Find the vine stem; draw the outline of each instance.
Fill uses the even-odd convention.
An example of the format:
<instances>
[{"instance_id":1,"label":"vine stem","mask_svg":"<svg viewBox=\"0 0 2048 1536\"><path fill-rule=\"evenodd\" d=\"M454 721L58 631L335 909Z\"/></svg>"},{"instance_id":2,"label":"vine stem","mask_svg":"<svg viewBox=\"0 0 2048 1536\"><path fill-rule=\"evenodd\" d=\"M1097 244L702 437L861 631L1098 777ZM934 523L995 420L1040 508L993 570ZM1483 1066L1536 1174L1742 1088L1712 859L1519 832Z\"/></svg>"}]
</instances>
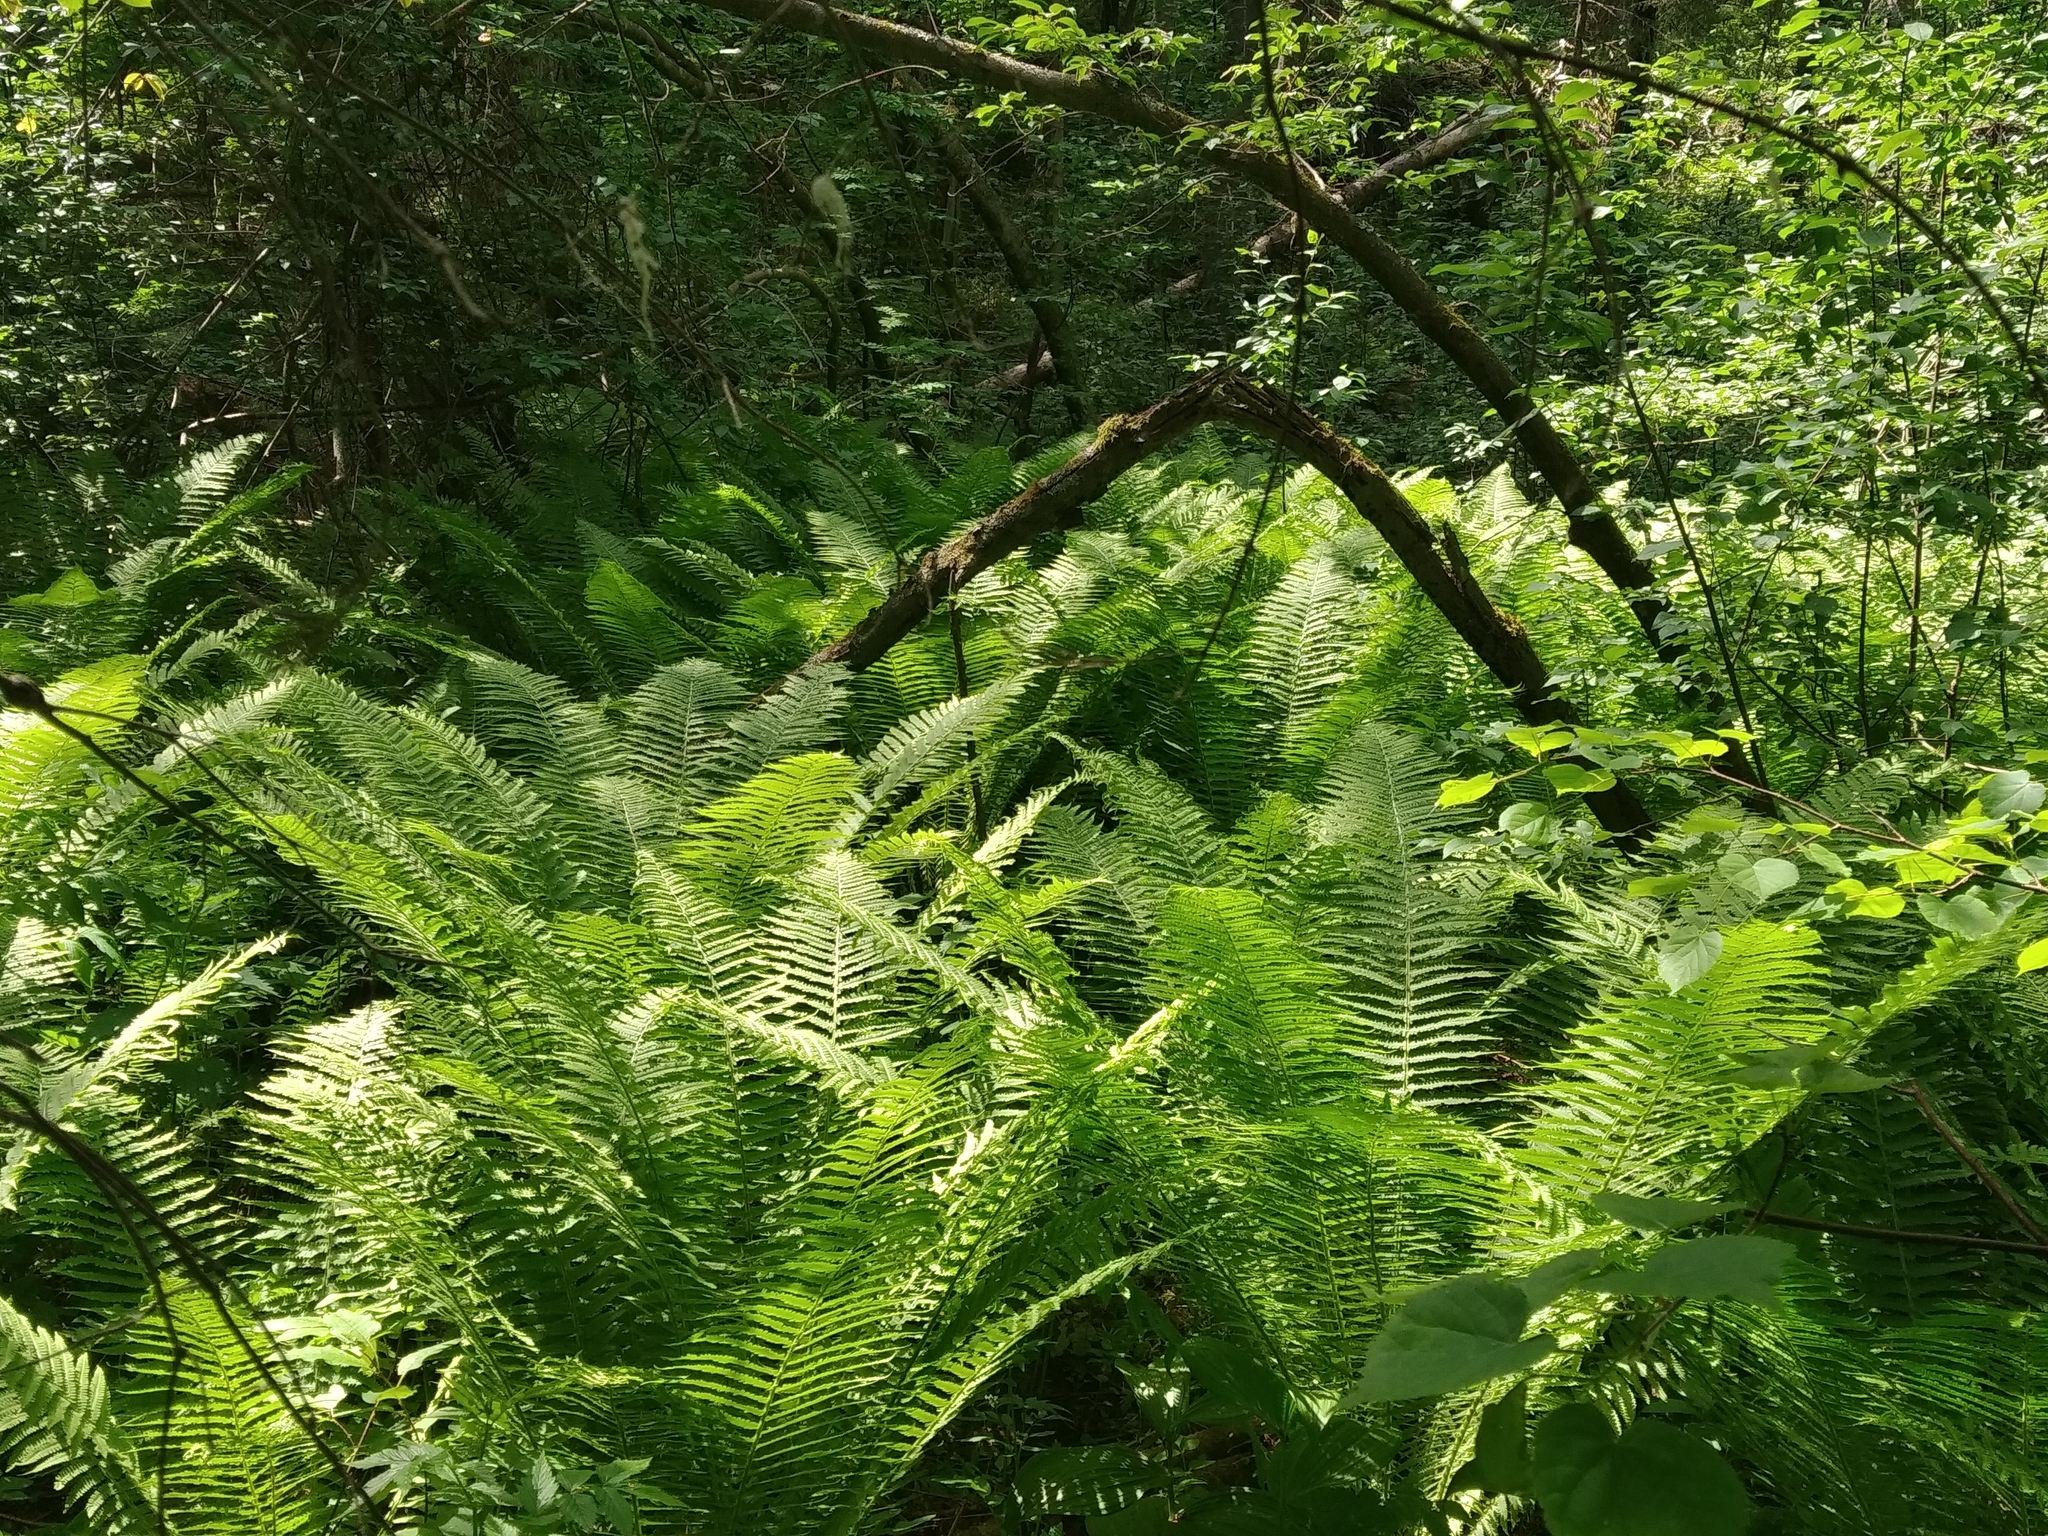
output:
<instances>
[{"instance_id":1,"label":"vine stem","mask_svg":"<svg viewBox=\"0 0 2048 1536\"><path fill-rule=\"evenodd\" d=\"M1913 1099L1926 1119L1947 1144L1972 1171L2016 1221L2044 1250L2048 1252L2048 1232L2025 1211L2007 1188L1968 1147L1939 1114L1916 1077L1893 1090Z\"/></svg>"}]
</instances>

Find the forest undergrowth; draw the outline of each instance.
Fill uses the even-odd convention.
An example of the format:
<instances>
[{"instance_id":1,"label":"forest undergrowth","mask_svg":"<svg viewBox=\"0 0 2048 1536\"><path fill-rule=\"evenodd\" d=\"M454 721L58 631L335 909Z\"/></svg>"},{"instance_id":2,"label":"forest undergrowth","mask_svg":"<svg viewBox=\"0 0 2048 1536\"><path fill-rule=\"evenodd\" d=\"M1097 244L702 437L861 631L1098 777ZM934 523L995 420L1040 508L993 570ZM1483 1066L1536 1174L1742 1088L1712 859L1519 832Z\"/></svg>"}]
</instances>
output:
<instances>
[{"instance_id":1,"label":"forest undergrowth","mask_svg":"<svg viewBox=\"0 0 2048 1536\"><path fill-rule=\"evenodd\" d=\"M0 1528L32 1532L1037 1536L1707 1536L2048 1530L2048 534L2033 315L2043 269L2044 45L2021 15L1460 6L872 15L787 0L653 7L111 5L0 5L10 109L0 188L26 276L0 318Z\"/></svg>"}]
</instances>

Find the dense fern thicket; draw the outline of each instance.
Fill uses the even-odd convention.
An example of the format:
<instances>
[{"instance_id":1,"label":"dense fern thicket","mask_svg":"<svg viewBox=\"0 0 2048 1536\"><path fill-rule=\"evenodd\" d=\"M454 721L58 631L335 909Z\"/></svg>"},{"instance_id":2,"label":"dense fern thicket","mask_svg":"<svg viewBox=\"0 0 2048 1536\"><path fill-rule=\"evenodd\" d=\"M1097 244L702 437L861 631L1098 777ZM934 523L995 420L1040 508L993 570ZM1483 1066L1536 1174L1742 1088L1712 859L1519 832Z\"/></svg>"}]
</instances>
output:
<instances>
[{"instance_id":1,"label":"dense fern thicket","mask_svg":"<svg viewBox=\"0 0 2048 1536\"><path fill-rule=\"evenodd\" d=\"M2021 1530L2044 1515L2034 1434L2048 1362L2037 1210L2044 971L2013 972L2048 920L2025 891L2040 786L1923 750L1829 779L1781 816L1684 767L1721 760L1618 691L1582 746L1642 783L1663 827L1631 849L1580 814L1550 737L1484 726L1506 703L1347 505L1310 473L1270 479L1212 435L1121 479L1062 541L997 565L872 669L789 668L886 590L902 554L973 522L1041 468L982 451L935 470L848 434L812 455L701 458L630 492L566 441L527 467L480 457L474 506L409 494L378 509L388 546L337 582L332 532L292 514L290 477L247 480L245 443L140 486L80 472L42 487L57 535L99 505L113 553L52 546L71 566L8 608L9 659L55 708L5 717L8 893L5 1433L22 1515L97 1530L847 1530L1080 1515L1096 1529L1506 1529L1542 1482L1496 1472L1504 1404L1562 1435L1576 1403L1677 1439L1633 1446L1712 1518L1724 1494L1763 1530ZM1465 492L1419 477L1407 491L1465 529L1491 586L1562 652L1627 622L1616 597L1524 553L1529 508L1502 475ZM1897 862L1966 843L1982 862L1970 893Z\"/></svg>"},{"instance_id":2,"label":"dense fern thicket","mask_svg":"<svg viewBox=\"0 0 2048 1536\"><path fill-rule=\"evenodd\" d=\"M2048 44L2027 7L1371 0L1126 5L454 0L265 8L234 0L0 0L0 1339L0 1528L27 1534L842 1536L2018 1536L2048 1529L2048 514L2042 500Z\"/></svg>"}]
</instances>

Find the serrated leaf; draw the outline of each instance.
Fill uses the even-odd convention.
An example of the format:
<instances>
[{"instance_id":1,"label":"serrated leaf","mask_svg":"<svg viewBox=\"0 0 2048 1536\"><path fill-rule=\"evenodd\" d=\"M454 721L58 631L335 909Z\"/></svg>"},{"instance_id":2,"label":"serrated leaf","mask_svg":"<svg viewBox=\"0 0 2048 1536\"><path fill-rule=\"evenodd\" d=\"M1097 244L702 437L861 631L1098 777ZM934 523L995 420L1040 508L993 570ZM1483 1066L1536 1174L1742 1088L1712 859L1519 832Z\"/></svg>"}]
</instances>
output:
<instances>
[{"instance_id":1,"label":"serrated leaf","mask_svg":"<svg viewBox=\"0 0 2048 1536\"><path fill-rule=\"evenodd\" d=\"M1680 992L1687 986L1707 975L1719 961L1725 946L1724 938L1717 929L1704 929L1683 935L1673 935L1659 944L1657 954L1658 974L1673 994Z\"/></svg>"},{"instance_id":2,"label":"serrated leaf","mask_svg":"<svg viewBox=\"0 0 2048 1536\"><path fill-rule=\"evenodd\" d=\"M2024 770L2016 769L1992 774L1977 787L1977 796L1986 816L1996 819L2015 814L2030 816L2042 808L2044 799L2048 799L2048 789Z\"/></svg>"}]
</instances>

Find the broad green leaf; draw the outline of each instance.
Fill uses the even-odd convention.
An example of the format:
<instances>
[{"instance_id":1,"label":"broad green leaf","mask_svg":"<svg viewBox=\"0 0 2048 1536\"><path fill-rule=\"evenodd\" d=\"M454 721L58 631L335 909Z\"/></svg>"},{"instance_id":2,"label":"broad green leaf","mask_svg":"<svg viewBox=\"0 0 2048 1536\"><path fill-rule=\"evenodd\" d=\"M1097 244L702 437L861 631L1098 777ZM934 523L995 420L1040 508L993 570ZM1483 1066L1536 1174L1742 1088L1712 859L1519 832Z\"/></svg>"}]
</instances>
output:
<instances>
[{"instance_id":1,"label":"broad green leaf","mask_svg":"<svg viewBox=\"0 0 2048 1536\"><path fill-rule=\"evenodd\" d=\"M2024 770L2013 769L1991 775L1977 786L1977 795L1986 817L2001 818L2014 814L2029 816L2042 809L2044 798L2048 798L2048 789Z\"/></svg>"},{"instance_id":2,"label":"broad green leaf","mask_svg":"<svg viewBox=\"0 0 2048 1536\"><path fill-rule=\"evenodd\" d=\"M2017 970L2022 974L2048 967L2048 938L2043 938L2028 945L2020 951L2017 957Z\"/></svg>"},{"instance_id":3,"label":"broad green leaf","mask_svg":"<svg viewBox=\"0 0 2048 1536\"><path fill-rule=\"evenodd\" d=\"M1630 881L1627 887L1627 893L1631 898L1648 897L1661 897L1679 894L1695 883L1697 876L1690 873L1640 877Z\"/></svg>"},{"instance_id":4,"label":"broad green leaf","mask_svg":"<svg viewBox=\"0 0 2048 1536\"><path fill-rule=\"evenodd\" d=\"M1489 771L1468 778L1447 780L1442 786L1436 803L1441 809L1475 802L1483 798L1498 784L1498 777Z\"/></svg>"},{"instance_id":5,"label":"broad green leaf","mask_svg":"<svg viewBox=\"0 0 2048 1536\"><path fill-rule=\"evenodd\" d=\"M1021 1513L1028 1517L1067 1514L1096 1516L1113 1514L1132 1505L1157 1483L1153 1473L1135 1453L1124 1446L1068 1446L1040 1452L1024 1464L1012 1489Z\"/></svg>"},{"instance_id":6,"label":"broad green leaf","mask_svg":"<svg viewBox=\"0 0 2048 1536\"><path fill-rule=\"evenodd\" d=\"M1536 802L1520 802L1504 810L1498 821L1499 828L1514 840L1539 846L1554 841L1562 830L1559 820L1547 807Z\"/></svg>"},{"instance_id":7,"label":"broad green leaf","mask_svg":"<svg viewBox=\"0 0 2048 1536\"><path fill-rule=\"evenodd\" d=\"M1671 936L1658 945L1657 960L1659 976L1674 995L1708 974L1719 960L1725 948L1724 936L1717 930L1709 928Z\"/></svg>"},{"instance_id":8,"label":"broad green leaf","mask_svg":"<svg viewBox=\"0 0 2048 1536\"><path fill-rule=\"evenodd\" d=\"M1920 914L1933 928L1967 939L1985 938L2002 927L2004 918L1977 895L1967 893L1944 901L1928 894L1916 898L1915 906Z\"/></svg>"},{"instance_id":9,"label":"broad green leaf","mask_svg":"<svg viewBox=\"0 0 2048 1536\"><path fill-rule=\"evenodd\" d=\"M1204 1422L1222 1422L1252 1416L1284 1429L1295 1417L1288 1384L1277 1372L1239 1347L1217 1338L1200 1337L1187 1340L1179 1353L1207 1394L1196 1404L1193 1417Z\"/></svg>"},{"instance_id":10,"label":"broad green leaf","mask_svg":"<svg viewBox=\"0 0 2048 1536\"><path fill-rule=\"evenodd\" d=\"M1824 844L1814 843L1800 850L1803 856L1827 873L1840 877L1846 877L1848 873L1847 867L1840 857Z\"/></svg>"},{"instance_id":11,"label":"broad green leaf","mask_svg":"<svg viewBox=\"0 0 2048 1536\"><path fill-rule=\"evenodd\" d=\"M1443 1283L1415 1297L1394 1314L1371 1347L1361 1379L1339 1404L1339 1410L1348 1405L1438 1395L1527 1368L1551 1353L1556 1343L1549 1335L1521 1338L1530 1310L1527 1296L1518 1284L1487 1275L1468 1275Z\"/></svg>"},{"instance_id":12,"label":"broad green leaf","mask_svg":"<svg viewBox=\"0 0 2048 1536\"><path fill-rule=\"evenodd\" d=\"M1472 1459L1457 1473L1452 1485L1453 1490L1476 1489L1494 1493L1527 1496L1533 1489L1527 1421L1527 1383L1518 1383L1507 1395L1482 1411Z\"/></svg>"},{"instance_id":13,"label":"broad green leaf","mask_svg":"<svg viewBox=\"0 0 2048 1536\"><path fill-rule=\"evenodd\" d=\"M1531 1313L1549 1305L1565 1292L1577 1287L1583 1279L1606 1265L1608 1261L1605 1248L1587 1248L1574 1250L1547 1262L1518 1281Z\"/></svg>"},{"instance_id":14,"label":"broad green leaf","mask_svg":"<svg viewBox=\"0 0 2048 1536\"><path fill-rule=\"evenodd\" d=\"M1545 767L1541 772L1558 794L1586 794L1600 792L1614 787L1617 781L1613 774L1604 770L1591 772L1574 764L1554 764Z\"/></svg>"},{"instance_id":15,"label":"broad green leaf","mask_svg":"<svg viewBox=\"0 0 2048 1536\"><path fill-rule=\"evenodd\" d=\"M1735 1208L1725 1203L1706 1202L1665 1197L1644 1197L1615 1192L1606 1192L1592 1197L1590 1203L1605 1214L1625 1224L1642 1230L1669 1231L1692 1225Z\"/></svg>"},{"instance_id":16,"label":"broad green leaf","mask_svg":"<svg viewBox=\"0 0 2048 1536\"><path fill-rule=\"evenodd\" d=\"M1739 831L1743 824L1741 818L1710 808L1702 807L1690 812L1679 824L1679 831L1690 836L1696 836Z\"/></svg>"},{"instance_id":17,"label":"broad green leaf","mask_svg":"<svg viewBox=\"0 0 2048 1536\"><path fill-rule=\"evenodd\" d=\"M1868 890L1855 900L1848 913L1853 916L1887 919L1897 917L1904 909L1904 896L1888 886Z\"/></svg>"},{"instance_id":18,"label":"broad green leaf","mask_svg":"<svg viewBox=\"0 0 2048 1536\"><path fill-rule=\"evenodd\" d=\"M1746 1086L1773 1091L1800 1090L1811 1092L1860 1092L1883 1086L1883 1080L1868 1076L1837 1061L1820 1045L1786 1047L1753 1058L1751 1064L1734 1073L1733 1080Z\"/></svg>"},{"instance_id":19,"label":"broad green leaf","mask_svg":"<svg viewBox=\"0 0 2048 1536\"><path fill-rule=\"evenodd\" d=\"M1505 731L1504 740L1535 757L1540 757L1550 751L1569 746L1575 738L1574 731L1553 727L1520 727Z\"/></svg>"},{"instance_id":20,"label":"broad green leaf","mask_svg":"<svg viewBox=\"0 0 2048 1536\"><path fill-rule=\"evenodd\" d=\"M1565 82L1558 88L1554 100L1558 107L1571 106L1599 95L1605 87L1603 82L1598 80L1576 79Z\"/></svg>"},{"instance_id":21,"label":"broad green leaf","mask_svg":"<svg viewBox=\"0 0 2048 1536\"><path fill-rule=\"evenodd\" d=\"M1789 861L1773 857L1758 858L1751 868L1762 898L1767 899L1780 892L1798 885L1799 873L1797 866Z\"/></svg>"},{"instance_id":22,"label":"broad green leaf","mask_svg":"<svg viewBox=\"0 0 2048 1536\"><path fill-rule=\"evenodd\" d=\"M1672 1298L1709 1299L1723 1297L1770 1306L1775 1300L1775 1286L1785 1264L1796 1252L1791 1244L1768 1238L1727 1235L1699 1238L1667 1245L1655 1251L1640 1272L1609 1272L1588 1281L1588 1287L1605 1293Z\"/></svg>"},{"instance_id":23,"label":"broad green leaf","mask_svg":"<svg viewBox=\"0 0 2048 1536\"><path fill-rule=\"evenodd\" d=\"M1710 1446L1678 1429L1652 1421L1639 1421L1617 1438L1601 1411L1587 1404L1568 1404L1540 1420L1533 1437L1533 1485L1551 1536L1741 1536L1748 1523L1749 1505L1738 1476Z\"/></svg>"},{"instance_id":24,"label":"broad green leaf","mask_svg":"<svg viewBox=\"0 0 2048 1536\"><path fill-rule=\"evenodd\" d=\"M1490 1405L1483 1413L1476 1439L1475 1460L1484 1488L1501 1493L1523 1495L1533 1491L1533 1470L1530 1457L1527 1417L1527 1383L1519 1383L1500 1401Z\"/></svg>"},{"instance_id":25,"label":"broad green leaf","mask_svg":"<svg viewBox=\"0 0 2048 1536\"><path fill-rule=\"evenodd\" d=\"M1145 1497L1117 1513L1086 1516L1086 1530L1089 1536L1170 1536L1177 1529L1171 1522L1172 1507L1165 1496Z\"/></svg>"}]
</instances>

